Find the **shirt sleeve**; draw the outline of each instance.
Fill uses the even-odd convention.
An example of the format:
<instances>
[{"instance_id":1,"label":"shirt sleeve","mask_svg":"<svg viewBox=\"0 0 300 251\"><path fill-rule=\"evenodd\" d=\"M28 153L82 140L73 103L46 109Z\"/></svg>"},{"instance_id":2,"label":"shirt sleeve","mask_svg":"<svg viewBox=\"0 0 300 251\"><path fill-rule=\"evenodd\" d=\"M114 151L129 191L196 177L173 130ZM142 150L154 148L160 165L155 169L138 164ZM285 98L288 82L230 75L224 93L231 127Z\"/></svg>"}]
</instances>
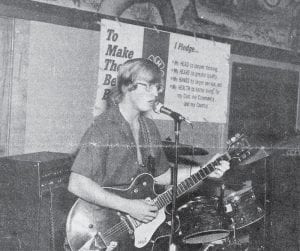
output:
<instances>
[{"instance_id":1,"label":"shirt sleeve","mask_svg":"<svg viewBox=\"0 0 300 251\"><path fill-rule=\"evenodd\" d=\"M102 185L106 173L105 168L106 158L106 154L108 147L108 137L98 126L92 125L86 132L83 137L81 141L79 150L71 169L72 172L77 173L91 179L101 185Z\"/></svg>"}]
</instances>

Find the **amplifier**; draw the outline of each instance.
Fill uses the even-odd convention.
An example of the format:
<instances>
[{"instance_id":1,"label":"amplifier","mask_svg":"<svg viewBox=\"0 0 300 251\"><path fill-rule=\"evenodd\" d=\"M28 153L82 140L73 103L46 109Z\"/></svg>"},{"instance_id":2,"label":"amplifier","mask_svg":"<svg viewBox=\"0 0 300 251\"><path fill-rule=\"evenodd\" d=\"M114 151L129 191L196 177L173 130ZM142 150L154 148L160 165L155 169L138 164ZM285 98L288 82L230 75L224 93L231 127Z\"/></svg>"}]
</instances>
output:
<instances>
[{"instance_id":1,"label":"amplifier","mask_svg":"<svg viewBox=\"0 0 300 251\"><path fill-rule=\"evenodd\" d=\"M7 186L7 188L13 186L21 191L26 187L27 189L31 188L31 192L42 196L42 193L49 191L49 189L53 189L67 184L70 173L70 171L74 158L71 154L54 152L39 152L12 156L0 158L0 162L1 178L0 176L1 186Z\"/></svg>"},{"instance_id":2,"label":"amplifier","mask_svg":"<svg viewBox=\"0 0 300 251\"><path fill-rule=\"evenodd\" d=\"M4 157L0 158L0 250L9 250L8 245L16 245L10 242L19 243L19 250L63 250L63 239L67 214L72 205L77 198L66 190L71 168L74 158L71 154L52 152L38 152L26 154ZM6 246L2 247L2 243L1 239L6 240Z\"/></svg>"}]
</instances>

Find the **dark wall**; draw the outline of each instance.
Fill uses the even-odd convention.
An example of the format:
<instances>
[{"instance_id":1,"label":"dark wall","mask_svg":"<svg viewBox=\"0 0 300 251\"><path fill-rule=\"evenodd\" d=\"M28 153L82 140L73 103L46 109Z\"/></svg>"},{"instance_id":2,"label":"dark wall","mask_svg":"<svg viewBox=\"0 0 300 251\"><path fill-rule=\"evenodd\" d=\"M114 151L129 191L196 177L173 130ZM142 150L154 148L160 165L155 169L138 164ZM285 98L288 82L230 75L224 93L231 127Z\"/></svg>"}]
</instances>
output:
<instances>
[{"instance_id":1,"label":"dark wall","mask_svg":"<svg viewBox=\"0 0 300 251\"><path fill-rule=\"evenodd\" d=\"M229 129L229 136L236 131L243 131L249 136L254 139L254 143L261 144L265 146L269 146L283 139L295 131L297 115L298 89L299 73L295 71L284 70L268 67L234 63L232 69L231 97L230 104Z\"/></svg>"},{"instance_id":2,"label":"dark wall","mask_svg":"<svg viewBox=\"0 0 300 251\"><path fill-rule=\"evenodd\" d=\"M300 246L300 220L300 201L299 197L300 185L300 156L292 155L290 149L296 146L288 147L287 145L287 149L275 150L267 160L268 179L268 196L269 206L267 209L266 241L265 246L267 250L278 251L283 250L290 251L299 250Z\"/></svg>"}]
</instances>

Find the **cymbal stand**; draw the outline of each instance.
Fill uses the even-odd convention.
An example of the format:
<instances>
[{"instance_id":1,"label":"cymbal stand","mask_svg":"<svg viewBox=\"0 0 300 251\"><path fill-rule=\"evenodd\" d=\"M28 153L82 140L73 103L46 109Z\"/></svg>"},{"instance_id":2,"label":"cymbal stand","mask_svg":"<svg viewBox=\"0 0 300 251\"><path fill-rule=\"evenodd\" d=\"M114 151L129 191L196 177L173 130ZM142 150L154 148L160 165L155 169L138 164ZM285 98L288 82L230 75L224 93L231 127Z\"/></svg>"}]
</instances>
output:
<instances>
[{"instance_id":1,"label":"cymbal stand","mask_svg":"<svg viewBox=\"0 0 300 251\"><path fill-rule=\"evenodd\" d=\"M236 223L233 217L230 218L230 219L233 232L233 237L229 239L229 245L228 243L229 248L230 246L234 248L234 249L240 247L241 245L241 244L238 240L236 236ZM225 185L223 182L221 186L220 197L220 202L221 214L224 216L226 213L226 209L224 205L224 199L225 189Z\"/></svg>"},{"instance_id":2,"label":"cymbal stand","mask_svg":"<svg viewBox=\"0 0 300 251\"><path fill-rule=\"evenodd\" d=\"M233 239L232 243L234 244L238 244L239 242L236 237L236 226L235 222L233 218L231 218L232 223L233 235L232 241Z\"/></svg>"},{"instance_id":3,"label":"cymbal stand","mask_svg":"<svg viewBox=\"0 0 300 251\"><path fill-rule=\"evenodd\" d=\"M183 119L173 117L174 121L175 142L175 161L174 166L171 170L172 177L171 181L172 185L172 199L171 220L171 231L169 241L169 251L176 251L177 247L174 241L175 232L176 212L176 206L177 190L177 186L178 166L178 151L179 141L180 127L182 120Z\"/></svg>"},{"instance_id":4,"label":"cymbal stand","mask_svg":"<svg viewBox=\"0 0 300 251\"><path fill-rule=\"evenodd\" d=\"M230 242L228 246L230 249L231 250L243 250L242 247L242 245L238 239L237 240L236 233L236 224L233 218L231 218L232 224L233 233L233 237L234 238L230 239Z\"/></svg>"}]
</instances>

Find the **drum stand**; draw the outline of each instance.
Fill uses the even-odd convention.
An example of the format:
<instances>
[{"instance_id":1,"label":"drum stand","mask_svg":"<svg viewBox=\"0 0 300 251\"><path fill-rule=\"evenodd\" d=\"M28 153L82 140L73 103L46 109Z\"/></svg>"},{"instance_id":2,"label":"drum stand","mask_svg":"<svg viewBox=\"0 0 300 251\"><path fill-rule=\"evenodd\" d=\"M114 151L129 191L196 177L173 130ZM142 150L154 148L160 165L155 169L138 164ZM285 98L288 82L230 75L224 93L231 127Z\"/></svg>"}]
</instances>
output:
<instances>
[{"instance_id":1,"label":"drum stand","mask_svg":"<svg viewBox=\"0 0 300 251\"><path fill-rule=\"evenodd\" d=\"M227 246L231 250L241 250L242 245L239 241L236 236L236 223L233 217L230 218L230 219L233 232L233 236L230 240L229 238L229 242ZM224 198L225 186L224 182L221 187L220 197L222 212L223 215L225 215L225 209L223 204Z\"/></svg>"},{"instance_id":2,"label":"drum stand","mask_svg":"<svg viewBox=\"0 0 300 251\"><path fill-rule=\"evenodd\" d=\"M174 242L174 238L176 230L175 221L176 223L176 208L177 190L177 186L178 166L178 154L179 140L181 121L185 121L190 124L192 123L186 119L181 115L178 113L171 111L172 112L168 112L168 115L172 117L174 121L175 146L175 161L174 166L171 170L171 175L172 195L172 199L171 220L171 231L169 241L169 251L176 251L177 249L176 243Z\"/></svg>"},{"instance_id":3,"label":"drum stand","mask_svg":"<svg viewBox=\"0 0 300 251\"><path fill-rule=\"evenodd\" d=\"M234 220L235 219L231 218L233 231L233 237L231 241L230 242L229 246L231 246L235 248L241 247L241 243L239 241L236 237L236 228L235 224L236 225Z\"/></svg>"},{"instance_id":4,"label":"drum stand","mask_svg":"<svg viewBox=\"0 0 300 251\"><path fill-rule=\"evenodd\" d=\"M249 224L241 227L241 223L239 222L239 218L235 218L236 213L235 210L236 210L235 206L234 205L230 211L228 212L233 212L233 216L229 215L227 219L230 220L228 223L230 227L231 234L229 238L227 243L222 250L237 251L241 251L248 250L251 240L249 240L245 242L240 238L243 236L239 236L239 232L237 230L242 229L240 228L246 227L255 222L256 221L248 222ZM227 211L227 206L224 205L224 193L225 188L224 183L221 187L220 198L220 213L224 216L224 220L225 220ZM250 204L250 202L254 202L252 200L253 198L248 195L246 191L241 194L237 195L241 198L240 204L242 201L243 197L247 196L249 197L246 198L251 199L246 206L250 207L254 205ZM248 231L243 234L245 234L250 238L249 234L251 233ZM254 213L255 212L258 214L255 216L259 217L261 215L256 212L257 211L250 212ZM256 250L264 250L264 247L258 247L260 248ZM242 216L249 216L246 214ZM255 219L250 218L254 221ZM238 211L240 209L238 208L237 208ZM260 218L255 218L258 219Z\"/></svg>"}]
</instances>

